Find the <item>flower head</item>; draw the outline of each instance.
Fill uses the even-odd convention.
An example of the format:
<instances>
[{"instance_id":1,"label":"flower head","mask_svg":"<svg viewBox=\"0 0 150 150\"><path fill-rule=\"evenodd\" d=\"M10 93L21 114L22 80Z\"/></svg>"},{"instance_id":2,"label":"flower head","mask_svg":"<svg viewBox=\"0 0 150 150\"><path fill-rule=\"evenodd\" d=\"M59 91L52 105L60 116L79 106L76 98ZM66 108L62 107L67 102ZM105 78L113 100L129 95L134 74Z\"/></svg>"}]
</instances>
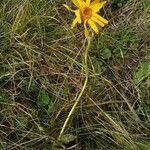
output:
<instances>
[{"instance_id":1,"label":"flower head","mask_svg":"<svg viewBox=\"0 0 150 150\"><path fill-rule=\"evenodd\" d=\"M68 5L64 4L64 8L65 7L70 11L74 12L76 17L75 18L72 23L71 29L75 27L77 23L81 24L83 20L85 32L85 37L88 37L89 33L87 26L88 23L89 27L91 27L94 32L98 34L99 31L98 26L98 25L102 27L104 27L107 23L108 25L108 21L99 15L98 12L104 5L106 2L107 1L100 2L100 0L95 0L91 2L91 0L72 0L72 1L77 8L76 10L72 10Z\"/></svg>"}]
</instances>

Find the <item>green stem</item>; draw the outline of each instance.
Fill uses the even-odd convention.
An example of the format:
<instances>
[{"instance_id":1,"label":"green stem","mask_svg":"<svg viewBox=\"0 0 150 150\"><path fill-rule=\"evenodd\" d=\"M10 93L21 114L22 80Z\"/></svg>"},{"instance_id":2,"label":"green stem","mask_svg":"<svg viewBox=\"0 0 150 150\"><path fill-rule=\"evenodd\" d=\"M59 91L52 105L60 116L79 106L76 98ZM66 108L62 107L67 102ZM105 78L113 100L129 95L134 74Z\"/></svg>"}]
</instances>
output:
<instances>
[{"instance_id":1,"label":"green stem","mask_svg":"<svg viewBox=\"0 0 150 150\"><path fill-rule=\"evenodd\" d=\"M91 42L91 37L89 37L88 39L87 37L87 42L88 42L85 52L84 62L85 64L85 70L84 68L85 72L85 79L84 84L76 100L75 101L74 106L73 104L72 108L69 113L65 121L58 137L58 139L59 141L62 136L67 126L70 119L76 108L76 107L78 104L80 100L80 99L84 92L88 81L88 52L90 48Z\"/></svg>"}]
</instances>

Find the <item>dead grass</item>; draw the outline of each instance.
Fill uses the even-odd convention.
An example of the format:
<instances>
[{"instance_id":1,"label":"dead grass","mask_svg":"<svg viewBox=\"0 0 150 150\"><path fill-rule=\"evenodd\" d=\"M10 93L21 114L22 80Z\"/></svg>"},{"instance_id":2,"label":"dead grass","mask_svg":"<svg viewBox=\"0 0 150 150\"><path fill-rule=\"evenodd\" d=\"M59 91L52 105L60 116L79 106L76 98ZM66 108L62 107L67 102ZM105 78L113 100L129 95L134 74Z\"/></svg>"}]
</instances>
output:
<instances>
[{"instance_id":1,"label":"dead grass","mask_svg":"<svg viewBox=\"0 0 150 150\"><path fill-rule=\"evenodd\" d=\"M83 81L83 69L82 71L85 45L84 38L82 32L82 27L78 29L70 30L70 26L72 15L65 11L62 6L63 1L49 1L45 0L41 1L36 0L30 1L29 0L21 1L3 0L0 5L0 104L0 149L52 149L56 150L61 149L90 150L103 149L144 150L149 148L150 133L149 122L150 113L149 92L150 87L149 82L149 78L147 78L138 85L134 84L133 79L134 73L139 63L149 60L149 13L148 1L144 0L139 1L135 0L129 1L119 8L113 9L112 2L109 2L103 13L110 20L110 24L105 28L101 35L96 35L93 40L93 44L90 51L89 58L89 81L80 103L71 119L66 132L69 136L65 142L59 143L57 138L64 122L75 100L81 89Z\"/></svg>"}]
</instances>

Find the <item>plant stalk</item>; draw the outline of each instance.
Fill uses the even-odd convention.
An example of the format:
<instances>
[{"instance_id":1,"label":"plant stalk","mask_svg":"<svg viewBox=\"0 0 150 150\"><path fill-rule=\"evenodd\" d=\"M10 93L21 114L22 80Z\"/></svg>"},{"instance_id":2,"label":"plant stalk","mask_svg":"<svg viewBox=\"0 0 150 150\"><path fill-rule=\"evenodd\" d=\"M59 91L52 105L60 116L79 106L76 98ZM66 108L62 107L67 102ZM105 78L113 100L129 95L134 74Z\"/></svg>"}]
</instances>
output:
<instances>
[{"instance_id":1,"label":"plant stalk","mask_svg":"<svg viewBox=\"0 0 150 150\"><path fill-rule=\"evenodd\" d=\"M91 37L88 37L87 40L88 44L87 42L87 46L85 51L84 60L84 66L85 64L84 68L85 76L85 80L82 88L76 100L75 101L75 102L70 111L65 121L58 137L58 141L59 141L64 133L65 130L71 117L73 114L76 108L76 107L78 104L84 92L87 85L88 79L88 52L90 48L91 44Z\"/></svg>"}]
</instances>

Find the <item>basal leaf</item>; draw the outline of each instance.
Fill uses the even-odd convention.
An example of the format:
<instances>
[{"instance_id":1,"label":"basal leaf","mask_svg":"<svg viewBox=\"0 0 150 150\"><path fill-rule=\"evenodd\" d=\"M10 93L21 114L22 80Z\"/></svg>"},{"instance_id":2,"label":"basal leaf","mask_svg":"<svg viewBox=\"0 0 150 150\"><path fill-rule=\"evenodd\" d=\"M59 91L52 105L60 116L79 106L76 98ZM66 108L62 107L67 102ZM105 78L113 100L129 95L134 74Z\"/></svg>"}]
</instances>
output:
<instances>
[{"instance_id":1,"label":"basal leaf","mask_svg":"<svg viewBox=\"0 0 150 150\"><path fill-rule=\"evenodd\" d=\"M134 83L137 84L138 84L145 79L150 75L150 62L142 62L144 63L140 63L137 68L134 74L133 79Z\"/></svg>"},{"instance_id":2,"label":"basal leaf","mask_svg":"<svg viewBox=\"0 0 150 150\"><path fill-rule=\"evenodd\" d=\"M37 100L38 105L43 107L48 105L50 100L48 93L44 90L41 90L39 93L38 98L38 102Z\"/></svg>"}]
</instances>

